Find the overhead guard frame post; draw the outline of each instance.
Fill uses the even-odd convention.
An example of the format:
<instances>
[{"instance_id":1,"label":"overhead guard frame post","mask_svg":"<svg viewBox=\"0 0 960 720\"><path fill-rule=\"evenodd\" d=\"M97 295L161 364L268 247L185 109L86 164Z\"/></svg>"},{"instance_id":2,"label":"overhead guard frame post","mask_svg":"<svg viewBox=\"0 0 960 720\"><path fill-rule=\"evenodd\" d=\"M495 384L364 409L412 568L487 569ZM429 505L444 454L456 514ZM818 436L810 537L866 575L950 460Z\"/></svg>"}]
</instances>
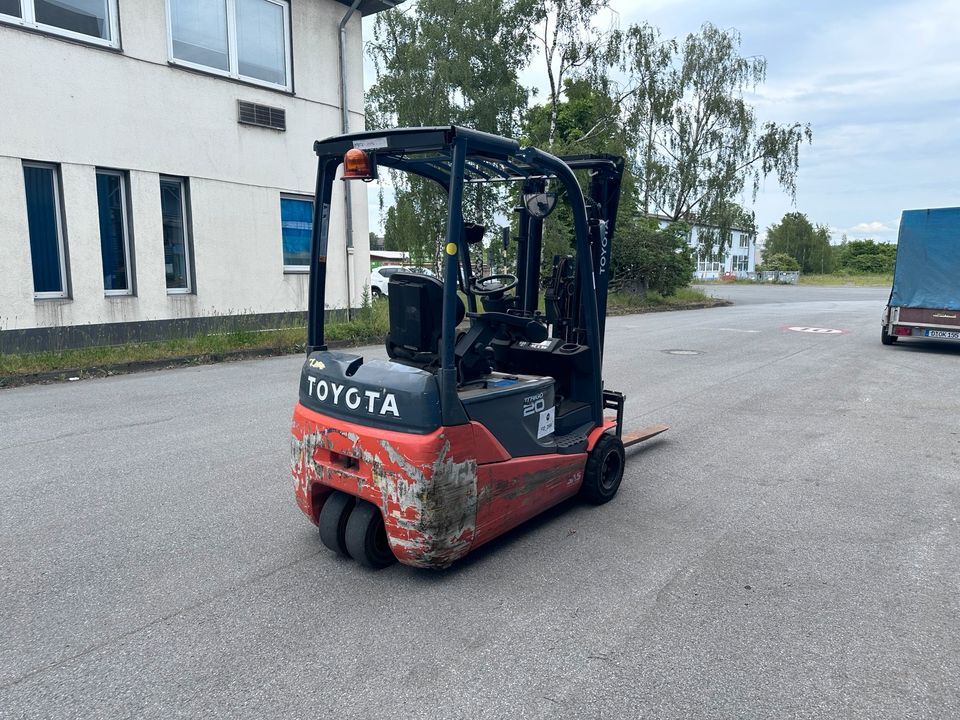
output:
<instances>
[{"instance_id":1,"label":"overhead guard frame post","mask_svg":"<svg viewBox=\"0 0 960 720\"><path fill-rule=\"evenodd\" d=\"M518 210L518 230L516 254L516 274L518 281L516 291L516 296L522 300L526 295L527 278L526 273L527 252L529 231L529 226L530 216L521 198L520 206Z\"/></svg>"},{"instance_id":2,"label":"overhead guard frame post","mask_svg":"<svg viewBox=\"0 0 960 720\"><path fill-rule=\"evenodd\" d=\"M531 166L550 170L566 189L574 220L579 281L586 284L587 290L580 293L582 300L581 311L584 316L587 344L590 349L591 366L594 370L591 378L592 420L598 426L603 420L602 383L602 358L600 346L596 285L589 235L589 227L584 196L578 180L571 169L559 158L537 149L528 147L521 150L518 155Z\"/></svg>"},{"instance_id":3,"label":"overhead guard frame post","mask_svg":"<svg viewBox=\"0 0 960 720\"><path fill-rule=\"evenodd\" d=\"M521 295L523 311L532 313L537 311L539 307L540 271L542 248L543 226L543 219L527 214L528 224L527 238L524 261L525 265L524 272L525 283L524 291ZM545 192L546 184L542 178L525 182L523 192L540 193Z\"/></svg>"},{"instance_id":4,"label":"overhead guard frame post","mask_svg":"<svg viewBox=\"0 0 960 720\"><path fill-rule=\"evenodd\" d=\"M308 303L308 322L307 353L326 349L324 328L325 316L325 286L329 232L329 223L333 181L341 161L339 158L321 157L317 180L313 213L313 226L311 236L311 250Z\"/></svg>"},{"instance_id":5,"label":"overhead guard frame post","mask_svg":"<svg viewBox=\"0 0 960 720\"><path fill-rule=\"evenodd\" d=\"M447 234L444 249L444 269L442 326L439 379L441 420L444 426L465 424L468 420L457 393L457 381L455 363L455 347L457 296L459 264L458 255L463 236L462 198L463 194L463 174L467 150L467 138L455 137L452 143L452 163L448 196L448 211Z\"/></svg>"}]
</instances>

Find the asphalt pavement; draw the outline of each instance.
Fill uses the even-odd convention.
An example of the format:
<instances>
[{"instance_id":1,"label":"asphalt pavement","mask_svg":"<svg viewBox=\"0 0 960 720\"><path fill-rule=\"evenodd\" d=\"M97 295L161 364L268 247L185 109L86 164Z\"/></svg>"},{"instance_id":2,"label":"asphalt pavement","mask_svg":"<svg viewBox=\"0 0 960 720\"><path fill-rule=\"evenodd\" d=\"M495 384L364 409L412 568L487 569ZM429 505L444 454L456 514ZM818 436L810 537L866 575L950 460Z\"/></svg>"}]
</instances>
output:
<instances>
[{"instance_id":1,"label":"asphalt pavement","mask_svg":"<svg viewBox=\"0 0 960 720\"><path fill-rule=\"evenodd\" d=\"M960 716L960 390L960 344L879 344L885 289L735 286L711 289L736 301L732 307L609 318L604 382L627 393L627 427L666 422L671 431L630 453L623 487L613 502L598 508L567 502L444 571L421 571L398 565L373 573L329 553L294 503L288 435L301 357L285 357L0 391L0 718L943 718Z\"/></svg>"}]
</instances>

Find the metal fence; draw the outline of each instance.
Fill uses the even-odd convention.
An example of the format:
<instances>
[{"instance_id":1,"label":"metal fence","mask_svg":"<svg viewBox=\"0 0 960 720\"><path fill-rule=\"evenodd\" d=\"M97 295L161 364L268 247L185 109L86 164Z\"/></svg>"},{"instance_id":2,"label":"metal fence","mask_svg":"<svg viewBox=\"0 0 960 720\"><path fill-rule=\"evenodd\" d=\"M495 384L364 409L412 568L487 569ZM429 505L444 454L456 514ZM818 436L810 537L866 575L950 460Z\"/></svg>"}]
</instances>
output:
<instances>
[{"instance_id":1,"label":"metal fence","mask_svg":"<svg viewBox=\"0 0 960 720\"><path fill-rule=\"evenodd\" d=\"M799 271L764 271L757 273L760 282L767 283L798 284L800 273Z\"/></svg>"}]
</instances>

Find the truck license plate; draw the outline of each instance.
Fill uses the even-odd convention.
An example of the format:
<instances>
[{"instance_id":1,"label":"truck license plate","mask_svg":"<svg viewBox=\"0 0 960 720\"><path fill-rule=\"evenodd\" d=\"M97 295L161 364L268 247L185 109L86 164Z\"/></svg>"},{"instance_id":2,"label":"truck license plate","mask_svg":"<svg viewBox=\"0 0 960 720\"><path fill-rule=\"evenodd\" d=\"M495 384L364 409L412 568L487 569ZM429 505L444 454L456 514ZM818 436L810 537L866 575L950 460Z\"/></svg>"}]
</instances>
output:
<instances>
[{"instance_id":1,"label":"truck license plate","mask_svg":"<svg viewBox=\"0 0 960 720\"><path fill-rule=\"evenodd\" d=\"M924 331L925 337L949 339L960 339L960 332L956 331L950 331L932 330L929 329Z\"/></svg>"}]
</instances>

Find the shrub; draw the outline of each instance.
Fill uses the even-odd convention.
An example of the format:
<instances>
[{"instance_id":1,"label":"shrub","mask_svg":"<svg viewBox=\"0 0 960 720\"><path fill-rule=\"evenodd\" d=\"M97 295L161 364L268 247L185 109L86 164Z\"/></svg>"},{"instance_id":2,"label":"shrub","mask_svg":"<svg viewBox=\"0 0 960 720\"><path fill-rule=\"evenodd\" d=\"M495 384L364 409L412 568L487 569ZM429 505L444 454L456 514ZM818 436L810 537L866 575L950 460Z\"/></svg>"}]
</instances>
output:
<instances>
[{"instance_id":1,"label":"shrub","mask_svg":"<svg viewBox=\"0 0 960 720\"><path fill-rule=\"evenodd\" d=\"M612 253L611 272L611 289L640 293L652 291L664 296L674 295L675 291L689 284L696 268L690 248L686 240L687 226L681 223L674 223L664 229L659 228L655 220L636 218L624 218L623 222L618 224Z\"/></svg>"},{"instance_id":2,"label":"shrub","mask_svg":"<svg viewBox=\"0 0 960 720\"><path fill-rule=\"evenodd\" d=\"M758 269L762 271L796 271L800 270L800 265L795 258L785 253L777 253L766 259Z\"/></svg>"}]
</instances>

